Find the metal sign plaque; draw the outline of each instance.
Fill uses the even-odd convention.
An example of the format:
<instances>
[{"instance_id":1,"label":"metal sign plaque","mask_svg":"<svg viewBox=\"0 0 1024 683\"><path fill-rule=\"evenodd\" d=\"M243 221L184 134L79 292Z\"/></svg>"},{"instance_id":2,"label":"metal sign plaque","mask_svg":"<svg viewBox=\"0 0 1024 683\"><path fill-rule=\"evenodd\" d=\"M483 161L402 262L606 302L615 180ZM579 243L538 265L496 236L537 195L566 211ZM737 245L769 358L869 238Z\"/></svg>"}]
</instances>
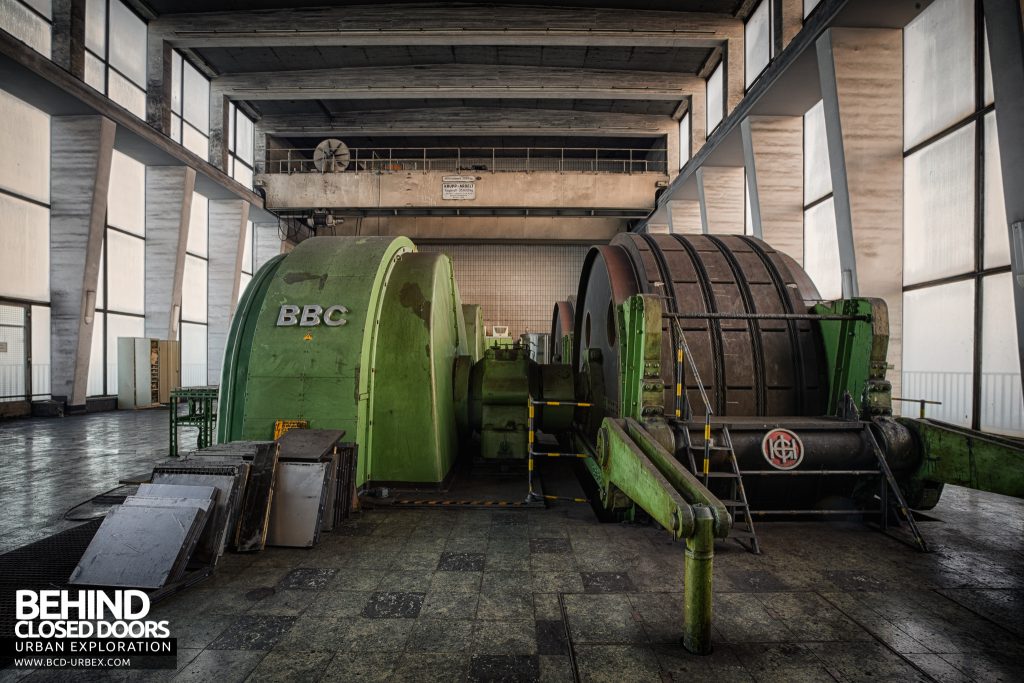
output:
<instances>
[{"instance_id":1,"label":"metal sign plaque","mask_svg":"<svg viewBox=\"0 0 1024 683\"><path fill-rule=\"evenodd\" d=\"M780 428L776 428L769 431L762 440L762 452L765 458L772 467L781 470L792 470L800 465L804 456L804 447L800 438L792 431Z\"/></svg>"},{"instance_id":2,"label":"metal sign plaque","mask_svg":"<svg viewBox=\"0 0 1024 683\"><path fill-rule=\"evenodd\" d=\"M475 176L444 176L442 179L442 200L475 200L476 196L475 185Z\"/></svg>"}]
</instances>

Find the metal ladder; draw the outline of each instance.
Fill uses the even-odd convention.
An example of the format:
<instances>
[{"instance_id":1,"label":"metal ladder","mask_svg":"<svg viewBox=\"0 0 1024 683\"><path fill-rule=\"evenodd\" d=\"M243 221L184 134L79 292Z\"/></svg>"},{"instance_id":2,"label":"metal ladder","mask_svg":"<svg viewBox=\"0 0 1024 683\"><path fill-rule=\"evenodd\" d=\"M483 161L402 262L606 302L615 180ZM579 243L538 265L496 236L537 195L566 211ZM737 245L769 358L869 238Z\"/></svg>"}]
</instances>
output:
<instances>
[{"instance_id":1,"label":"metal ladder","mask_svg":"<svg viewBox=\"0 0 1024 683\"><path fill-rule=\"evenodd\" d=\"M712 428L709 421L704 423L706 444L695 445L691 439L689 429L684 427L685 444L691 470L710 491L710 480L728 480L728 496L719 500L730 510L731 522L729 537L734 539L752 554L760 554L760 549L743 481L742 473L739 468L730 433L726 424L713 429L721 433L721 445L717 445L711 435ZM713 451L725 453L729 470L710 470L710 455ZM698 468L696 457L697 453L704 456L702 466Z\"/></svg>"}]
</instances>

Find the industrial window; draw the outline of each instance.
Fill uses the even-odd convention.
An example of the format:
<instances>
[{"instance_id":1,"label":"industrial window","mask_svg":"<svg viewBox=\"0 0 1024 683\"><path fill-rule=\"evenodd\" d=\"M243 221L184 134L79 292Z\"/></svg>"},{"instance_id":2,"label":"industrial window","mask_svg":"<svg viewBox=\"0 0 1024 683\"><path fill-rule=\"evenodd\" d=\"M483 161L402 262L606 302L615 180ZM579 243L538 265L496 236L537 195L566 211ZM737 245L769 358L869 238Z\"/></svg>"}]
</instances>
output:
<instances>
[{"instance_id":1,"label":"industrial window","mask_svg":"<svg viewBox=\"0 0 1024 683\"><path fill-rule=\"evenodd\" d=\"M244 238L241 264L240 271L240 282L238 296L240 300L252 278L253 270L253 251L254 229L252 221L247 221L246 226L246 233Z\"/></svg>"},{"instance_id":2,"label":"industrial window","mask_svg":"<svg viewBox=\"0 0 1024 683\"><path fill-rule=\"evenodd\" d=\"M233 178L248 188L252 187L253 172L254 122L241 111L231 101L228 105L228 120L229 124L228 137L229 165L228 174Z\"/></svg>"},{"instance_id":3,"label":"industrial window","mask_svg":"<svg viewBox=\"0 0 1024 683\"><path fill-rule=\"evenodd\" d=\"M1011 300L1008 229L1004 208L991 76L980 1L937 0L907 26L904 33L905 189L904 232L904 298L903 397L939 400L943 405L929 407L928 415L974 428L1019 435L1024 434L1024 410Z\"/></svg>"},{"instance_id":4,"label":"industrial window","mask_svg":"<svg viewBox=\"0 0 1024 683\"><path fill-rule=\"evenodd\" d=\"M48 58L51 56L52 13L50 0L0 0L0 28L6 31Z\"/></svg>"},{"instance_id":5,"label":"industrial window","mask_svg":"<svg viewBox=\"0 0 1024 683\"><path fill-rule=\"evenodd\" d=\"M837 231L829 157L825 127L823 102L819 101L804 114L803 121L804 228L803 233L803 266L818 289L821 297L828 300L842 297L841 276Z\"/></svg>"},{"instance_id":6,"label":"industrial window","mask_svg":"<svg viewBox=\"0 0 1024 683\"><path fill-rule=\"evenodd\" d=\"M744 30L745 70L745 82L747 89L756 80L769 64L773 50L772 0L762 0L751 13L746 22Z\"/></svg>"},{"instance_id":7,"label":"industrial window","mask_svg":"<svg viewBox=\"0 0 1024 683\"><path fill-rule=\"evenodd\" d=\"M692 133L690 112L688 111L681 119L679 123L679 168L682 169L692 156Z\"/></svg>"},{"instance_id":8,"label":"industrial window","mask_svg":"<svg viewBox=\"0 0 1024 683\"><path fill-rule=\"evenodd\" d=\"M118 392L117 349L119 337L145 337L145 165L115 150L112 156L107 204L107 217L100 263L100 274L94 314L94 335L87 391L88 396L113 395Z\"/></svg>"},{"instance_id":9,"label":"industrial window","mask_svg":"<svg viewBox=\"0 0 1024 683\"><path fill-rule=\"evenodd\" d=\"M706 81L706 134L708 138L724 117L725 102L724 97L724 62L720 62Z\"/></svg>"},{"instance_id":10,"label":"industrial window","mask_svg":"<svg viewBox=\"0 0 1024 683\"><path fill-rule=\"evenodd\" d=\"M172 51L171 114L171 137L185 147L205 160L209 154L209 129L210 87L209 80L176 51Z\"/></svg>"},{"instance_id":11,"label":"industrial window","mask_svg":"<svg viewBox=\"0 0 1024 683\"><path fill-rule=\"evenodd\" d=\"M50 116L4 91L0 89L0 148L6 151L0 159L0 319L0 341L6 341L11 352L0 355L0 400L26 400L26 367L31 376L31 391L33 398L47 398L50 390L49 312L50 288L49 274L50 168ZM24 353L26 334L30 342L30 357ZM18 345L18 337L23 351L19 358L13 351Z\"/></svg>"},{"instance_id":12,"label":"industrial window","mask_svg":"<svg viewBox=\"0 0 1024 683\"><path fill-rule=\"evenodd\" d=\"M109 99L125 108L140 118L145 118L146 110L147 30L145 22L119 0L87 0L85 22L85 81L95 89L107 95Z\"/></svg>"},{"instance_id":13,"label":"industrial window","mask_svg":"<svg viewBox=\"0 0 1024 683\"><path fill-rule=\"evenodd\" d=\"M193 193L183 279L179 334L181 345L181 374L183 386L207 386L207 352L209 205L208 198L198 193Z\"/></svg>"}]
</instances>

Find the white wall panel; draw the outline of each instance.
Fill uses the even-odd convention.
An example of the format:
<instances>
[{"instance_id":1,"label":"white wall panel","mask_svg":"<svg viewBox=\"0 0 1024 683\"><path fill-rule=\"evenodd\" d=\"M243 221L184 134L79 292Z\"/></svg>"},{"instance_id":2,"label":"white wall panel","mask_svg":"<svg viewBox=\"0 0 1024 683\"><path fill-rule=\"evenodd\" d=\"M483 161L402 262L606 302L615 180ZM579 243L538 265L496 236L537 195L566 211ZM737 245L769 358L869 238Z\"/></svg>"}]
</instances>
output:
<instances>
[{"instance_id":1,"label":"white wall panel","mask_svg":"<svg viewBox=\"0 0 1024 683\"><path fill-rule=\"evenodd\" d=\"M833 191L826 135L823 106L824 102L820 101L804 114L804 204L809 204L829 194Z\"/></svg>"},{"instance_id":2,"label":"white wall panel","mask_svg":"<svg viewBox=\"0 0 1024 683\"><path fill-rule=\"evenodd\" d=\"M49 212L46 208L0 193L0 296L5 296L43 302L49 301Z\"/></svg>"},{"instance_id":3,"label":"white wall panel","mask_svg":"<svg viewBox=\"0 0 1024 683\"><path fill-rule=\"evenodd\" d=\"M905 149L912 148L966 117L974 111L975 99L974 83L975 63L974 22L974 3L966 0L937 0L904 28L904 131Z\"/></svg>"},{"instance_id":4,"label":"white wall panel","mask_svg":"<svg viewBox=\"0 0 1024 683\"><path fill-rule=\"evenodd\" d=\"M1010 261L1008 224L1006 218L1006 213L997 134L996 112L991 112L983 118L984 135L984 267L988 268L1009 265Z\"/></svg>"},{"instance_id":5,"label":"white wall panel","mask_svg":"<svg viewBox=\"0 0 1024 683\"><path fill-rule=\"evenodd\" d=\"M45 113L0 89L0 188L45 203L49 203L50 141L50 117Z\"/></svg>"},{"instance_id":6,"label":"white wall panel","mask_svg":"<svg viewBox=\"0 0 1024 683\"><path fill-rule=\"evenodd\" d=\"M141 236L145 236L145 166L120 152L113 150L107 205L107 224Z\"/></svg>"},{"instance_id":7,"label":"white wall panel","mask_svg":"<svg viewBox=\"0 0 1024 683\"><path fill-rule=\"evenodd\" d=\"M108 284L107 307L110 311L145 314L144 290L145 286L145 242L141 239L109 229L106 238L106 248L109 260L107 271Z\"/></svg>"},{"instance_id":8,"label":"white wall panel","mask_svg":"<svg viewBox=\"0 0 1024 683\"><path fill-rule=\"evenodd\" d=\"M118 339L122 337L145 337L145 320L139 317L119 315L109 312L106 316L106 385L108 394L116 394L118 389L117 356Z\"/></svg>"},{"instance_id":9,"label":"white wall panel","mask_svg":"<svg viewBox=\"0 0 1024 683\"><path fill-rule=\"evenodd\" d=\"M817 287L822 299L830 300L842 297L842 283L836 220L833 200L830 198L805 211L804 222L804 268Z\"/></svg>"},{"instance_id":10,"label":"white wall panel","mask_svg":"<svg viewBox=\"0 0 1024 683\"><path fill-rule=\"evenodd\" d=\"M972 402L974 335L974 282L970 280L904 292L903 366L903 397L942 401L942 406L928 406L927 414L932 417L965 426L971 425Z\"/></svg>"},{"instance_id":11,"label":"white wall panel","mask_svg":"<svg viewBox=\"0 0 1024 683\"><path fill-rule=\"evenodd\" d=\"M974 176L974 124L964 127L906 158L904 164L904 284L913 284L967 272L974 268Z\"/></svg>"}]
</instances>

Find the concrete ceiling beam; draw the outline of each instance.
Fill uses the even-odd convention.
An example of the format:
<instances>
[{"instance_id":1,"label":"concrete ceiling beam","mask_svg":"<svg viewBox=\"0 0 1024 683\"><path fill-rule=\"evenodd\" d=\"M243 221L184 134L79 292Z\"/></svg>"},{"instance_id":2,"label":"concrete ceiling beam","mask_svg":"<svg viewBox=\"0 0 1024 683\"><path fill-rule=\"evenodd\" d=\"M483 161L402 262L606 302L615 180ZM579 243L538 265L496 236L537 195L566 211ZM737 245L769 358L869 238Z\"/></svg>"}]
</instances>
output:
<instances>
[{"instance_id":1,"label":"concrete ceiling beam","mask_svg":"<svg viewBox=\"0 0 1024 683\"><path fill-rule=\"evenodd\" d=\"M343 112L329 116L317 114L296 114L266 115L259 120L261 132L279 136L325 134L341 131L348 135L392 135L398 133L405 135L453 136L472 135L552 135L575 136L589 135L616 136L644 136L664 134L668 120L663 116L656 115L514 108L466 107L426 108Z\"/></svg>"},{"instance_id":2,"label":"concrete ceiling beam","mask_svg":"<svg viewBox=\"0 0 1024 683\"><path fill-rule=\"evenodd\" d=\"M442 65L387 67L357 67L353 68L232 74L217 77L213 83L217 90L232 98L252 101L269 100L455 98L470 99L506 97L520 99L621 99L677 102L684 97L704 88L704 81L692 75L642 71L481 65L471 64L447 64Z\"/></svg>"},{"instance_id":3,"label":"concrete ceiling beam","mask_svg":"<svg viewBox=\"0 0 1024 683\"><path fill-rule=\"evenodd\" d=\"M380 45L558 45L615 46L715 47L725 40L742 37L743 21L728 15L669 11L532 7L526 12L522 6L453 6L447 3L406 5L397 13L392 4L382 3L374 5L223 12L166 15L151 22L149 28L177 47L194 48L212 47L355 46Z\"/></svg>"}]
</instances>

